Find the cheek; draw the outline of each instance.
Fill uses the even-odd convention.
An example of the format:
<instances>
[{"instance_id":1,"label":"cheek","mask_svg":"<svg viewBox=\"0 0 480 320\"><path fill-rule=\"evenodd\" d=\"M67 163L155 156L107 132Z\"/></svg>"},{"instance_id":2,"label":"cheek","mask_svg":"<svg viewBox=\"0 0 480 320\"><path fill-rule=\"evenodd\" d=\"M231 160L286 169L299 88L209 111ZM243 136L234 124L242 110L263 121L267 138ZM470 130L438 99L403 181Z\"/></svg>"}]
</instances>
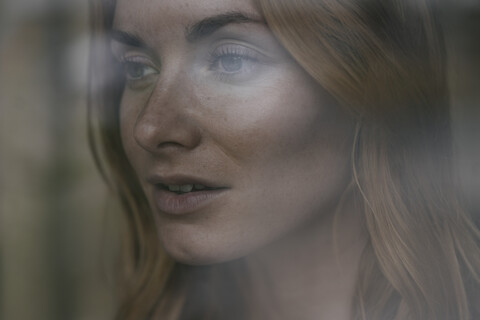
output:
<instances>
[{"instance_id":1,"label":"cheek","mask_svg":"<svg viewBox=\"0 0 480 320\"><path fill-rule=\"evenodd\" d=\"M319 214L328 213L337 202L351 178L349 157L353 135L352 122L331 99L303 76L294 76L290 75L291 81L278 80L267 85L261 85L234 93L219 95L210 99L210 105L217 110L210 114L209 133L217 146L235 162L239 168L235 186L238 190L238 194L221 223L213 228L223 244L230 243L230 250L246 253L268 243L297 228ZM226 224L230 233L220 236Z\"/></svg>"},{"instance_id":2,"label":"cheek","mask_svg":"<svg viewBox=\"0 0 480 320\"><path fill-rule=\"evenodd\" d=\"M146 163L144 163L143 155L144 151L137 143L134 137L134 130L138 117L142 110L146 105L151 94L151 90L148 92L138 93L126 90L121 99L119 114L120 130L122 143L127 157L129 161L132 165L135 171L139 174L140 168L145 167Z\"/></svg>"},{"instance_id":3,"label":"cheek","mask_svg":"<svg viewBox=\"0 0 480 320\"><path fill-rule=\"evenodd\" d=\"M203 118L210 120L205 126L211 136L229 157L241 165L248 165L263 162L267 168L278 162L285 162L290 158L312 158L320 153L324 155L338 153L339 149L343 148L352 135L352 124L348 118L328 95L320 90L318 86L310 81L304 74L297 71L281 73L255 86L233 91L220 93L216 92L209 95L197 95L203 99L202 104L211 108Z\"/></svg>"}]
</instances>

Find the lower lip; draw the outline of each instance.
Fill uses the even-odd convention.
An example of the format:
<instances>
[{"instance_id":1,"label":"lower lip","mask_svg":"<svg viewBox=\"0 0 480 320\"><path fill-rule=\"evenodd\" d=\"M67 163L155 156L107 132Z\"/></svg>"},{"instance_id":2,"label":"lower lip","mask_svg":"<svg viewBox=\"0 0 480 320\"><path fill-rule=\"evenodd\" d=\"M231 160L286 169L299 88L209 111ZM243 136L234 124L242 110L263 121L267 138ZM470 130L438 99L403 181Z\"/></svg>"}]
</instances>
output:
<instances>
[{"instance_id":1,"label":"lower lip","mask_svg":"<svg viewBox=\"0 0 480 320\"><path fill-rule=\"evenodd\" d=\"M174 215L181 215L195 212L203 208L224 193L227 189L208 190L179 194L163 189L157 188L154 195L157 208L162 212Z\"/></svg>"}]
</instances>

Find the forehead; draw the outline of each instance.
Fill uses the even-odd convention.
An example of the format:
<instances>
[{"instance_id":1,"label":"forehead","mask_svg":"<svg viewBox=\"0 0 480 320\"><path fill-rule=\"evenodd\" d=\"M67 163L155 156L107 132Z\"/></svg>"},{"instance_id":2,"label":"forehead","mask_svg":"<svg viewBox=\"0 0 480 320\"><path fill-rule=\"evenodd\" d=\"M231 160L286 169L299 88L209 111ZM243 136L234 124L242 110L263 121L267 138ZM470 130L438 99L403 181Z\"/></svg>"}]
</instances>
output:
<instances>
[{"instance_id":1,"label":"forehead","mask_svg":"<svg viewBox=\"0 0 480 320\"><path fill-rule=\"evenodd\" d=\"M115 13L114 27L127 31L132 31L143 34L146 36L154 36L161 32L167 32L185 28L205 18L216 15L234 12L240 12L248 14L252 16L260 16L259 10L255 5L253 0L133 0L118 0Z\"/></svg>"}]
</instances>

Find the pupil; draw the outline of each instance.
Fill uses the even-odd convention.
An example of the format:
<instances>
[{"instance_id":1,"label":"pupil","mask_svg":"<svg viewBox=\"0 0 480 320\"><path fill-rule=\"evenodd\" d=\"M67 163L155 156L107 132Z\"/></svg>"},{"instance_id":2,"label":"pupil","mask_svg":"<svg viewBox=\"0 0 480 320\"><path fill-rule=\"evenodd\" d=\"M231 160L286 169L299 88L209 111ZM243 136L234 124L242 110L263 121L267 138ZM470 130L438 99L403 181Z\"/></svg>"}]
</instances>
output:
<instances>
[{"instance_id":1,"label":"pupil","mask_svg":"<svg viewBox=\"0 0 480 320\"><path fill-rule=\"evenodd\" d=\"M221 63L223 68L228 72L235 72L240 70L242 66L243 62L241 57L235 56L226 56L221 59Z\"/></svg>"},{"instance_id":2,"label":"pupil","mask_svg":"<svg viewBox=\"0 0 480 320\"><path fill-rule=\"evenodd\" d=\"M127 74L132 78L139 78L143 76L143 67L141 64L135 63L129 63L127 66Z\"/></svg>"}]
</instances>

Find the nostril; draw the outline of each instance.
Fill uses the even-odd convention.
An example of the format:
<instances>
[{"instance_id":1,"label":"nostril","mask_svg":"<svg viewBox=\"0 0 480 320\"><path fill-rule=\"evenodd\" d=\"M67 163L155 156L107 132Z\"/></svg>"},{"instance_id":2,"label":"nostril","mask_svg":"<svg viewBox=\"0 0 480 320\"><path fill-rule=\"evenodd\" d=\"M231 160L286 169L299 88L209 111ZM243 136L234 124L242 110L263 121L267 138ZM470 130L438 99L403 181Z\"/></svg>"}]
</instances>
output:
<instances>
[{"instance_id":1,"label":"nostril","mask_svg":"<svg viewBox=\"0 0 480 320\"><path fill-rule=\"evenodd\" d=\"M172 150L183 149L194 149L200 142L201 138L200 129L196 126L194 122L186 118L179 120L180 115L175 116L169 115L162 116L161 114L155 115L149 115L143 114L137 121L133 130L133 133L136 143L144 149L152 153L165 152Z\"/></svg>"},{"instance_id":2,"label":"nostril","mask_svg":"<svg viewBox=\"0 0 480 320\"><path fill-rule=\"evenodd\" d=\"M152 93L141 110L137 115L134 125L133 132L136 142L144 149L152 153L171 151L181 149L193 149L200 143L202 131L199 126L200 122L196 113L191 112L192 108L199 106L198 100L196 97L184 92L178 92L178 89L170 87L168 91L161 86L157 86Z\"/></svg>"},{"instance_id":3,"label":"nostril","mask_svg":"<svg viewBox=\"0 0 480 320\"><path fill-rule=\"evenodd\" d=\"M157 147L160 141L158 139L158 134L159 134L158 130L155 126L144 119L138 119L135 125L133 132L133 136L137 144L146 150L150 151L154 151Z\"/></svg>"},{"instance_id":4,"label":"nostril","mask_svg":"<svg viewBox=\"0 0 480 320\"><path fill-rule=\"evenodd\" d=\"M169 148L182 147L182 145L180 143L167 141L168 142L162 142L159 144L157 146L158 149L165 149Z\"/></svg>"}]
</instances>

